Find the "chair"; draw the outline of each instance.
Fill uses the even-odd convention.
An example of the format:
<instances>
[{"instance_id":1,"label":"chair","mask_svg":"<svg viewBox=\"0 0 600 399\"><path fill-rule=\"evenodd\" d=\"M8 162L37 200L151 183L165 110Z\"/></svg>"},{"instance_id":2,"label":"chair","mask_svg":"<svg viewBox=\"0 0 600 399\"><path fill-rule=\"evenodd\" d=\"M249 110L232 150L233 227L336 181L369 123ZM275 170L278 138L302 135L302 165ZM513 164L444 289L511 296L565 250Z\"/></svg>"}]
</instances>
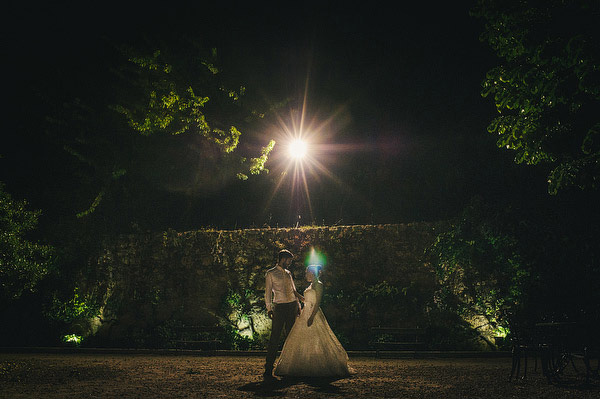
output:
<instances>
[{"instance_id":1,"label":"chair","mask_svg":"<svg viewBox=\"0 0 600 399\"><path fill-rule=\"evenodd\" d=\"M521 364L523 361L523 374L522 378L525 379L527 375L528 359L532 355L535 362L534 371L537 371L537 358L539 355L539 346L532 332L528 330L521 330L513 333L511 340L512 366L509 381L520 376Z\"/></svg>"}]
</instances>

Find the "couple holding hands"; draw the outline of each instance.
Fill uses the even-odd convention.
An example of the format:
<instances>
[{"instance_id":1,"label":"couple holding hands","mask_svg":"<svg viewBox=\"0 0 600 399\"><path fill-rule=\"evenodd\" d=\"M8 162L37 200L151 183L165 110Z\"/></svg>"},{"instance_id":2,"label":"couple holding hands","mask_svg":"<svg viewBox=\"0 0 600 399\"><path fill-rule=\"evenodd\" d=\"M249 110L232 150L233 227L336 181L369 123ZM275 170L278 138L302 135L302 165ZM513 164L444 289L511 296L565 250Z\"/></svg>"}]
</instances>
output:
<instances>
[{"instance_id":1,"label":"couple holding hands","mask_svg":"<svg viewBox=\"0 0 600 399\"><path fill-rule=\"evenodd\" d=\"M321 265L311 265L306 268L305 277L310 284L302 296L297 292L292 275L288 269L293 261L293 254L287 250L281 250L278 255L277 265L266 272L265 301L268 314L272 321L272 328L267 350L264 378L273 379L273 375L301 377L329 377L336 378L349 376L348 355L329 326L319 306L323 295L323 285L320 278ZM281 354L275 365L275 360L282 330L287 336Z\"/></svg>"}]
</instances>

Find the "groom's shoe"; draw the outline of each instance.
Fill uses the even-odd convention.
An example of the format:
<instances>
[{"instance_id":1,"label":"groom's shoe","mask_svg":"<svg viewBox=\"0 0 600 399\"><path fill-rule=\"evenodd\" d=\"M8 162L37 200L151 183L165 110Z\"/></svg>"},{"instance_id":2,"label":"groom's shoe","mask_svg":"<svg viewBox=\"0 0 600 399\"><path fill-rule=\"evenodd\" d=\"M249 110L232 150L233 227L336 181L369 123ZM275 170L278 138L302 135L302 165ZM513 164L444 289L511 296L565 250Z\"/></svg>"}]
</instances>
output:
<instances>
[{"instance_id":1,"label":"groom's shoe","mask_svg":"<svg viewBox=\"0 0 600 399\"><path fill-rule=\"evenodd\" d=\"M263 377L265 381L274 381L275 379L275 377L273 375L273 371L272 369L268 369L263 373Z\"/></svg>"}]
</instances>

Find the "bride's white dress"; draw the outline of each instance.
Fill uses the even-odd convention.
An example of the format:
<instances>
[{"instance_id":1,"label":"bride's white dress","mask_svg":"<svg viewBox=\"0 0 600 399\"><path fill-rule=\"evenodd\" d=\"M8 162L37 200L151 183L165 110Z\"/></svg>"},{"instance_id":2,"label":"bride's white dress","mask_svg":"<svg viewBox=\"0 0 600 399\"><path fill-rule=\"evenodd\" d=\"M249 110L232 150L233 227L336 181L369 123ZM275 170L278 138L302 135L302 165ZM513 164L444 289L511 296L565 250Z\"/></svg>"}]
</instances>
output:
<instances>
[{"instance_id":1,"label":"bride's white dress","mask_svg":"<svg viewBox=\"0 0 600 399\"><path fill-rule=\"evenodd\" d=\"M282 376L327 377L344 377L350 375L348 364L348 355L329 326L323 312L319 309L311 326L307 327L307 321L311 314L316 303L316 293L311 284L304 293L305 305L300 315L296 320L285 342L274 372L275 375Z\"/></svg>"}]
</instances>

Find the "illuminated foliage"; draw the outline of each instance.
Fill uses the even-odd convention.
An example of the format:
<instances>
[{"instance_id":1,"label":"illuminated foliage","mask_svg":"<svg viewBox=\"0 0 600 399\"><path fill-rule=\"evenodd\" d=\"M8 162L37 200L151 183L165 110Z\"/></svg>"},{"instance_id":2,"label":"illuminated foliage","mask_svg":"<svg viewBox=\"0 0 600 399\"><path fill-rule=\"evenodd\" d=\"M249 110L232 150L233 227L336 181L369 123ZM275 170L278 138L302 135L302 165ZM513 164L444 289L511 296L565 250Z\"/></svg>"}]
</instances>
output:
<instances>
[{"instance_id":1,"label":"illuminated foliage","mask_svg":"<svg viewBox=\"0 0 600 399\"><path fill-rule=\"evenodd\" d=\"M438 305L461 315L468 319L483 316L493 328L506 327L510 321L508 316L521 310L526 299L526 289L531 273L531 266L524 259L521 253L520 245L507 212L502 212L485 205L479 200L474 200L465 210L461 216L448 231L439 235L429 250L439 282L439 289L435 299Z\"/></svg>"},{"instance_id":2,"label":"illuminated foliage","mask_svg":"<svg viewBox=\"0 0 600 399\"><path fill-rule=\"evenodd\" d=\"M485 21L485 28L480 40L488 43L504 63L488 71L483 84L482 96L493 99L499 114L488 126L489 132L498 135L497 146L515 151L515 163L549 164L548 189L552 195L565 188L597 189L600 180L600 35L597 27L600 16L600 5L597 1L531 0L508 2L496 0L479 0L472 14Z\"/></svg>"},{"instance_id":3,"label":"illuminated foliage","mask_svg":"<svg viewBox=\"0 0 600 399\"><path fill-rule=\"evenodd\" d=\"M67 334L62 337L62 340L64 344L70 345L79 346L83 340L82 336L80 336L76 334Z\"/></svg>"},{"instance_id":4,"label":"illuminated foliage","mask_svg":"<svg viewBox=\"0 0 600 399\"><path fill-rule=\"evenodd\" d=\"M275 145L275 140L270 140L267 146L263 147L261 150L261 156L255 158L251 158L250 161L249 170L250 174L257 175L264 171L268 173L268 169L265 168L265 165L268 159L268 155L273 149ZM245 180L249 177L245 174L239 172L238 178ZM245 162L245 159L242 161Z\"/></svg>"},{"instance_id":5,"label":"illuminated foliage","mask_svg":"<svg viewBox=\"0 0 600 399\"><path fill-rule=\"evenodd\" d=\"M14 300L20 297L23 293L36 291L37 286L51 271L55 255L52 247L27 240L25 236L36 228L40 211L32 211L27 209L27 203L23 201L16 201L4 190L4 186L0 182L0 298L4 301Z\"/></svg>"},{"instance_id":6,"label":"illuminated foliage","mask_svg":"<svg viewBox=\"0 0 600 399\"><path fill-rule=\"evenodd\" d=\"M80 184L77 194L73 199L77 217L85 218L141 180L173 180L173 173L165 177L161 175L168 167L176 171L176 178L188 178L194 172L213 178L207 183L197 178L188 179L194 184L193 190L202 190L203 185L237 176L242 179L267 171L264 166L274 145L273 141L264 146L259 156L247 159L238 148L242 134L240 124L246 126L261 117L261 113L250 109L245 99L246 89L242 86L229 85L217 66L218 60L216 49L207 50L197 40L186 38L178 41L153 39L134 46L110 44L105 57L105 68L99 68L91 78L95 82L74 91L75 97L62 102L53 99L49 101L57 107L48 118L50 134L68 155L67 159L60 160L61 165L72 165L72 173ZM171 164L157 166L157 155L163 161ZM176 149L178 153L174 156L167 151Z\"/></svg>"},{"instance_id":7,"label":"illuminated foliage","mask_svg":"<svg viewBox=\"0 0 600 399\"><path fill-rule=\"evenodd\" d=\"M127 47L123 52L129 63L121 72L123 77L128 77L133 89L137 91L137 98L129 104L121 103L122 99L117 99L117 104L111 107L125 117L129 126L136 131L144 135L163 132L174 135L189 132L200 134L219 145L226 152L234 151L239 142L240 132L236 127L230 126L225 129L212 127L207 120L205 106L211 99L206 95L197 95L195 91L208 91L205 82L220 71L213 64L216 60L199 62L195 67L186 65L182 61L188 61L181 57L173 59L172 63L164 60L166 58L160 50L155 50L151 56L137 55L138 51ZM240 95L234 91L221 88L217 93L225 92L225 96L231 98L232 102L239 101ZM204 80L193 76L183 76L182 70L192 70ZM210 58L216 58L216 50L213 50ZM240 93L246 91L242 86Z\"/></svg>"},{"instance_id":8,"label":"illuminated foliage","mask_svg":"<svg viewBox=\"0 0 600 399\"><path fill-rule=\"evenodd\" d=\"M52 299L52 302L49 309L46 314L50 319L66 323L72 323L76 321L86 319L92 317L97 316L99 312L99 307L92 298L88 295L81 296L78 288L75 288L72 294L72 297L67 300L62 300L55 294Z\"/></svg>"}]
</instances>

